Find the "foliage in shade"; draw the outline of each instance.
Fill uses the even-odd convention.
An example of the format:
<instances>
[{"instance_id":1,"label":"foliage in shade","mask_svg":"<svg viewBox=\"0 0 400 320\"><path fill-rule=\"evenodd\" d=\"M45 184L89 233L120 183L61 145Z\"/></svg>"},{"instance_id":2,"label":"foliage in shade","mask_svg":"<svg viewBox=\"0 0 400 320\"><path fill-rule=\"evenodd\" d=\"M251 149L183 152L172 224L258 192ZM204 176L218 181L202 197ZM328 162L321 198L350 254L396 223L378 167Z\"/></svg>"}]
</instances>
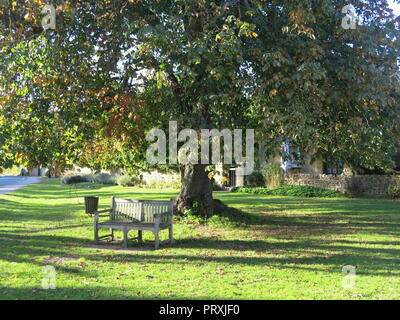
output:
<instances>
[{"instance_id":1,"label":"foliage in shade","mask_svg":"<svg viewBox=\"0 0 400 320\"><path fill-rule=\"evenodd\" d=\"M104 173L98 173L100 174L90 175L89 178L89 182L97 184L111 185L115 185L116 183L115 179L112 175Z\"/></svg>"},{"instance_id":2,"label":"foliage in shade","mask_svg":"<svg viewBox=\"0 0 400 320\"><path fill-rule=\"evenodd\" d=\"M89 177L87 176L76 175L74 176L66 176L62 177L61 182L64 184L69 185L73 184L89 182Z\"/></svg>"},{"instance_id":3,"label":"foliage in shade","mask_svg":"<svg viewBox=\"0 0 400 320\"><path fill-rule=\"evenodd\" d=\"M400 199L400 185L392 185L388 187L387 192L387 196L392 199Z\"/></svg>"},{"instance_id":4,"label":"foliage in shade","mask_svg":"<svg viewBox=\"0 0 400 320\"><path fill-rule=\"evenodd\" d=\"M233 188L231 192L243 193L258 194L274 196L281 196L304 197L311 197L328 198L332 198L343 197L343 194L341 192L313 187L309 186L283 186L274 189L264 188L253 188L243 187Z\"/></svg>"},{"instance_id":5,"label":"foliage in shade","mask_svg":"<svg viewBox=\"0 0 400 320\"><path fill-rule=\"evenodd\" d=\"M136 176L126 175L118 175L115 177L115 181L117 185L126 187L131 186L137 186L141 184L141 182Z\"/></svg>"},{"instance_id":6,"label":"foliage in shade","mask_svg":"<svg viewBox=\"0 0 400 320\"><path fill-rule=\"evenodd\" d=\"M254 171L254 172L246 177L246 185L250 187L261 187L265 186L265 183L263 175L258 171Z\"/></svg>"},{"instance_id":7,"label":"foliage in shade","mask_svg":"<svg viewBox=\"0 0 400 320\"><path fill-rule=\"evenodd\" d=\"M261 172L264 178L266 188L277 188L283 185L283 170L280 165L281 164L275 163L270 163L268 164L267 164L261 168Z\"/></svg>"},{"instance_id":8,"label":"foliage in shade","mask_svg":"<svg viewBox=\"0 0 400 320\"><path fill-rule=\"evenodd\" d=\"M88 183L98 184L109 185L113 185L117 184L114 178L114 177L109 174L103 173L99 173L101 174L89 175L83 175L63 176L61 180L63 184L67 184Z\"/></svg>"}]
</instances>

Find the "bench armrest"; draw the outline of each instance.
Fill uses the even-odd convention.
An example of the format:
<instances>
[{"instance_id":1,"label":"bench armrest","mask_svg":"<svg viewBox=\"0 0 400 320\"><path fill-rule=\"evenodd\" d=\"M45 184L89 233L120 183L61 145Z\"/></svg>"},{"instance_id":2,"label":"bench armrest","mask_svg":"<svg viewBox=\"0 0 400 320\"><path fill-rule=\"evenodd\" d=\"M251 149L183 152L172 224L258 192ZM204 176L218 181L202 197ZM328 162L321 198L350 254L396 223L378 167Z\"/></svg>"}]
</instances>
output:
<instances>
[{"instance_id":1,"label":"bench armrest","mask_svg":"<svg viewBox=\"0 0 400 320\"><path fill-rule=\"evenodd\" d=\"M163 212L165 213L160 213L154 214L154 217L159 217L168 216L172 216L172 213L170 212Z\"/></svg>"},{"instance_id":2,"label":"bench armrest","mask_svg":"<svg viewBox=\"0 0 400 320\"><path fill-rule=\"evenodd\" d=\"M94 212L94 215L98 215L102 213L112 212L111 211L111 209L105 209L107 210L103 210Z\"/></svg>"},{"instance_id":3,"label":"bench armrest","mask_svg":"<svg viewBox=\"0 0 400 320\"><path fill-rule=\"evenodd\" d=\"M107 210L103 210L94 212L95 223L97 223L99 219L99 217L108 217L111 215L99 215L102 213L111 213L112 209L105 209Z\"/></svg>"},{"instance_id":4,"label":"bench armrest","mask_svg":"<svg viewBox=\"0 0 400 320\"><path fill-rule=\"evenodd\" d=\"M154 214L154 218L155 220L159 220L160 222L164 220L166 218L168 219L168 223L172 223L172 219L173 215L172 212L166 212L162 213Z\"/></svg>"}]
</instances>

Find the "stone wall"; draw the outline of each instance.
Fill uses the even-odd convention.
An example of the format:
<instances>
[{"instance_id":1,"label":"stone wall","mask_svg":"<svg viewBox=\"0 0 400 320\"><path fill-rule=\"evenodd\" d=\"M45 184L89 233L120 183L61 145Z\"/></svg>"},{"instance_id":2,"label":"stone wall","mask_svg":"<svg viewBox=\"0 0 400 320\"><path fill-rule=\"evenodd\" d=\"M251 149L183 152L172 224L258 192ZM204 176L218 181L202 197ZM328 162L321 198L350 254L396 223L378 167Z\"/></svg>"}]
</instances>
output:
<instances>
[{"instance_id":1,"label":"stone wall","mask_svg":"<svg viewBox=\"0 0 400 320\"><path fill-rule=\"evenodd\" d=\"M321 188L346 192L352 184L356 185L362 195L374 197L375 196L379 197L384 196L388 187L393 184L400 185L400 176L378 175L355 175L351 176L339 175L327 175L319 174L321 175L301 174L294 174L285 176L285 184L288 185L312 186Z\"/></svg>"}]
</instances>

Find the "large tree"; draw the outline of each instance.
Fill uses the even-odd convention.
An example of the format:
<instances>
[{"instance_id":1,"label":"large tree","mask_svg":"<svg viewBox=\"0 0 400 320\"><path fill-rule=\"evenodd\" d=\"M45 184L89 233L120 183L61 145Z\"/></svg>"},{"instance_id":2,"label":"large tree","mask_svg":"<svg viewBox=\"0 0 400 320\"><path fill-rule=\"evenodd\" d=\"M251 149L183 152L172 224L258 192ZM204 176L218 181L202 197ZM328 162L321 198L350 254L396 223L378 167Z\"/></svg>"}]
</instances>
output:
<instances>
[{"instance_id":1,"label":"large tree","mask_svg":"<svg viewBox=\"0 0 400 320\"><path fill-rule=\"evenodd\" d=\"M255 128L259 137L268 137L271 144L278 138L290 138L306 150L372 168L392 167L391 156L398 148L399 102L396 98L400 34L399 23L384 0L352 1L359 21L354 30L341 22L348 20L341 11L348 2L341 0L230 0L220 1L198 0L167 0L53 1L56 11L56 29L43 31L41 25L41 10L46 1L38 0L29 1L17 0L0 4L0 124L2 161L35 165L40 164L63 168L73 163L102 167L135 167L146 162L144 155L148 145L143 138L153 127L168 128L168 120L177 120L180 128L204 129L213 128ZM208 216L213 213L212 186L204 165L188 164L182 167L182 190L177 202L177 211L182 212L198 202L201 213Z\"/></svg>"}]
</instances>

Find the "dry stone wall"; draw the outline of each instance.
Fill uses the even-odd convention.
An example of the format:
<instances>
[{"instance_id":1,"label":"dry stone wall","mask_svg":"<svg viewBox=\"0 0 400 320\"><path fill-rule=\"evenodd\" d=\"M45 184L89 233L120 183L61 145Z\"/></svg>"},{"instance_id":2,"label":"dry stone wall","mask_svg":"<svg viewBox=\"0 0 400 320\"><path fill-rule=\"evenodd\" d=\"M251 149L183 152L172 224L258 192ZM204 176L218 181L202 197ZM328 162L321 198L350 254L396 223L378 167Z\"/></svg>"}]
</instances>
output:
<instances>
[{"instance_id":1,"label":"dry stone wall","mask_svg":"<svg viewBox=\"0 0 400 320\"><path fill-rule=\"evenodd\" d=\"M362 195L374 197L375 196L381 197L385 195L387 188L391 185L400 185L400 176L390 175L354 175L350 176L340 175L327 175L295 174L285 176L285 184L290 185L311 186L344 192L348 191L351 185L356 185Z\"/></svg>"}]
</instances>

